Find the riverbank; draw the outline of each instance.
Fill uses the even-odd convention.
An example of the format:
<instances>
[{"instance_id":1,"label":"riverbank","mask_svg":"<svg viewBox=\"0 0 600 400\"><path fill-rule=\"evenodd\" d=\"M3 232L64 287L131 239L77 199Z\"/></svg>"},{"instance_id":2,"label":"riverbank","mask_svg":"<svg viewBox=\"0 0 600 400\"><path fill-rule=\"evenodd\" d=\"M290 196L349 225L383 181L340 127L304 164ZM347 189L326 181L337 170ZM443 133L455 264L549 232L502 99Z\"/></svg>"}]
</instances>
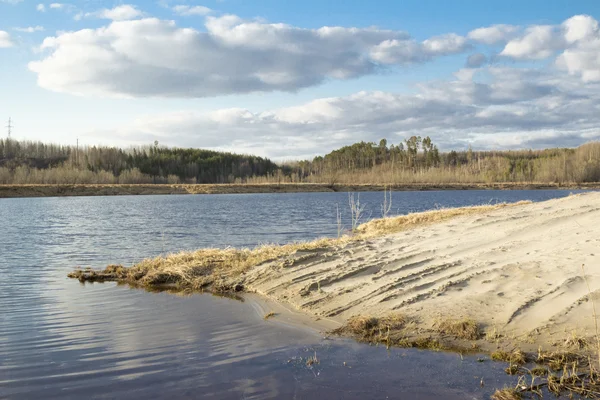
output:
<instances>
[{"instance_id":1,"label":"riverbank","mask_svg":"<svg viewBox=\"0 0 600 400\"><path fill-rule=\"evenodd\" d=\"M84 281L114 280L141 287L174 286L186 290L250 291L314 317L338 323L337 333L384 345L488 353L491 358L509 362L508 373L525 373L524 364L533 372L534 362L542 366L537 373L549 374L567 367L583 377L598 360L594 302L599 301L600 275L598 268L598 245L600 241L600 193L586 193L538 203L523 203L431 211L369 222L359 227L357 235L282 246L266 246L253 250L203 250L144 261L129 268L114 265L103 272L78 270L71 276ZM567 389L570 381L560 385L562 391Z\"/></svg>"},{"instance_id":2,"label":"riverbank","mask_svg":"<svg viewBox=\"0 0 600 400\"><path fill-rule=\"evenodd\" d=\"M440 321L447 319L474 320L481 331L476 345L486 350L518 346L532 351L567 339L564 334L584 337L591 343L593 319L587 284L595 297L600 287L597 250L600 234L600 193L587 193L538 203L523 203L431 211L369 222L361 226L356 235L281 246L265 246L252 250L224 249L206 249L143 261L129 268L114 265L103 271L79 271L72 277L90 281L115 280L141 286L176 285L183 289L255 292L318 317L331 318L343 323L358 315L383 316L392 313L402 313L420 333L436 334Z\"/></svg>"},{"instance_id":3,"label":"riverbank","mask_svg":"<svg viewBox=\"0 0 600 400\"><path fill-rule=\"evenodd\" d=\"M359 315L380 317L393 313L402 313L404 334L410 333L442 340L449 334L439 327L445 320L474 321L480 332L467 341L486 351L520 349L533 352L541 347L548 350L559 348L571 338L581 338L583 343L595 343L595 328L591 298L597 300L600 289L599 255L600 233L600 193L588 193L544 202L506 207L470 215L458 215L452 219L362 241L337 249L322 252L310 259L282 268L267 263L250 270L243 278L244 285L249 289L279 301L284 301L312 314L347 321ZM369 222L361 227L363 232L391 231L395 225L394 218Z\"/></svg>"},{"instance_id":4,"label":"riverbank","mask_svg":"<svg viewBox=\"0 0 600 400\"><path fill-rule=\"evenodd\" d=\"M600 183L563 184L543 183L501 183L479 184L426 184L414 183L388 186L380 185L341 185L301 183L286 183L274 184L199 184L195 185L181 184L124 184L120 185L108 184L72 184L50 185L35 184L29 185L0 185L0 198L41 197L90 196L139 195L199 194L229 194L252 193L288 193L311 192L346 192L379 191L390 189L397 191L465 190L499 190L586 189L600 189Z\"/></svg>"}]
</instances>

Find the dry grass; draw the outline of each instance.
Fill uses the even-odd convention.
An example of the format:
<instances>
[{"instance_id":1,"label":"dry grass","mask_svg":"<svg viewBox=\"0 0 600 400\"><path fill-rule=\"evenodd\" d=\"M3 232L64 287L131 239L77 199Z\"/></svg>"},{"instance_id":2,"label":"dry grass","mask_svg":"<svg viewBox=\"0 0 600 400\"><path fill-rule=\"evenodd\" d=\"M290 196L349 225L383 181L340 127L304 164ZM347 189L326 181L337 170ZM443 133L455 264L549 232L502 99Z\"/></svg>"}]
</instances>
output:
<instances>
[{"instance_id":1,"label":"dry grass","mask_svg":"<svg viewBox=\"0 0 600 400\"><path fill-rule=\"evenodd\" d=\"M461 320L448 319L438 323L437 326L439 333L444 334L448 334L460 339L471 340L478 340L481 336L481 332L477 323L473 320L469 319Z\"/></svg>"},{"instance_id":2,"label":"dry grass","mask_svg":"<svg viewBox=\"0 0 600 400\"><path fill-rule=\"evenodd\" d=\"M454 217L477 214L481 214L512 206L516 206L530 204L530 201L521 201L516 203L504 203L498 204L456 208L449 208L429 211L393 217L372 220L359 226L356 232L369 235L381 235L394 233L418 226L432 223L445 221Z\"/></svg>"},{"instance_id":3,"label":"dry grass","mask_svg":"<svg viewBox=\"0 0 600 400\"><path fill-rule=\"evenodd\" d=\"M544 352L540 350L538 354L536 362L539 364L546 365L551 369L555 371L559 371L563 369L568 366L577 365L582 366L588 364L588 359L581 355L576 353L570 352Z\"/></svg>"},{"instance_id":4,"label":"dry grass","mask_svg":"<svg viewBox=\"0 0 600 400\"><path fill-rule=\"evenodd\" d=\"M573 347L580 350L585 349L588 345L589 344L587 339L583 337L576 334L576 332L572 332L571 336L566 339L564 343L565 347L573 348Z\"/></svg>"},{"instance_id":5,"label":"dry grass","mask_svg":"<svg viewBox=\"0 0 600 400\"><path fill-rule=\"evenodd\" d=\"M500 389L495 392L491 397L492 400L519 400L523 399L521 393L514 388L503 388L505 389Z\"/></svg>"},{"instance_id":6,"label":"dry grass","mask_svg":"<svg viewBox=\"0 0 600 400\"><path fill-rule=\"evenodd\" d=\"M266 320L275 316L276 316L276 313L272 311L271 311L267 313L266 313L263 318Z\"/></svg>"},{"instance_id":7,"label":"dry grass","mask_svg":"<svg viewBox=\"0 0 600 400\"><path fill-rule=\"evenodd\" d=\"M505 367L505 372L509 375L515 375L519 373L520 371L519 365L511 364L506 368Z\"/></svg>"},{"instance_id":8,"label":"dry grass","mask_svg":"<svg viewBox=\"0 0 600 400\"><path fill-rule=\"evenodd\" d=\"M441 344L439 340L434 337L428 336L421 336L415 337L409 332L414 326L414 321L412 321L402 314L397 313L381 317L357 316L350 318L344 326L333 331L334 334L349 335L357 340L373 344L384 344L387 348L392 347L415 348L433 350L437 351L442 350L446 350L465 351L461 348L448 348Z\"/></svg>"},{"instance_id":9,"label":"dry grass","mask_svg":"<svg viewBox=\"0 0 600 400\"><path fill-rule=\"evenodd\" d=\"M502 361L507 362L512 364L521 365L525 364L527 361L527 355L522 351L517 349L511 352L501 351L501 350L493 352L490 356L493 360L498 361Z\"/></svg>"},{"instance_id":10,"label":"dry grass","mask_svg":"<svg viewBox=\"0 0 600 400\"><path fill-rule=\"evenodd\" d=\"M320 362L318 358L317 357L316 351L315 351L313 356L308 357L306 361L306 366L310 367L311 366L315 364L320 364Z\"/></svg>"},{"instance_id":11,"label":"dry grass","mask_svg":"<svg viewBox=\"0 0 600 400\"><path fill-rule=\"evenodd\" d=\"M541 366L537 366L533 368L532 368L530 372L531 375L536 377L540 377L547 376L549 373L548 369L545 367Z\"/></svg>"},{"instance_id":12,"label":"dry grass","mask_svg":"<svg viewBox=\"0 0 600 400\"><path fill-rule=\"evenodd\" d=\"M144 260L128 268L120 266L110 266L101 271L95 271L88 269L77 269L68 276L84 281L112 280L125 282L135 286L148 287L173 286L182 289L200 290L209 287L218 292L242 291L244 287L234 280L248 270L263 263L276 260L305 251L315 251L345 244L354 239L348 237L337 239L321 239L310 242L291 243L284 245L266 245L251 249L203 249L191 252L185 252Z\"/></svg>"},{"instance_id":13,"label":"dry grass","mask_svg":"<svg viewBox=\"0 0 600 400\"><path fill-rule=\"evenodd\" d=\"M403 314L393 314L383 317L356 316L349 319L344 327L337 331L337 333L348 333L363 341L378 343L388 341L390 334L400 330L404 327L408 320Z\"/></svg>"}]
</instances>

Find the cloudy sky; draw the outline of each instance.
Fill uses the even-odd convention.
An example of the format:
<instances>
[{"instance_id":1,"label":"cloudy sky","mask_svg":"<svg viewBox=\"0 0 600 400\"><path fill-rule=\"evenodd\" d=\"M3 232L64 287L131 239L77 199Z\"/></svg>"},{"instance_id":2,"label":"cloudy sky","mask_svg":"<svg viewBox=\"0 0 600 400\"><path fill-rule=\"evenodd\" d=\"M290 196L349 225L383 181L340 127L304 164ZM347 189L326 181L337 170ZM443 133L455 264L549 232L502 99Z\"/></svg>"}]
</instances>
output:
<instances>
[{"instance_id":1,"label":"cloudy sky","mask_svg":"<svg viewBox=\"0 0 600 400\"><path fill-rule=\"evenodd\" d=\"M165 145L219 149L263 155L282 160L309 157L361 140L397 143L412 135L429 135L441 149L503 149L572 146L600 138L600 3L596 0L533 0L405 0L401 1L319 0L212 0L203 2L168 0L128 2L89 0L55 3L26 0L0 0L0 120L14 119L14 138L69 143L129 145L149 144L156 140Z\"/></svg>"}]
</instances>

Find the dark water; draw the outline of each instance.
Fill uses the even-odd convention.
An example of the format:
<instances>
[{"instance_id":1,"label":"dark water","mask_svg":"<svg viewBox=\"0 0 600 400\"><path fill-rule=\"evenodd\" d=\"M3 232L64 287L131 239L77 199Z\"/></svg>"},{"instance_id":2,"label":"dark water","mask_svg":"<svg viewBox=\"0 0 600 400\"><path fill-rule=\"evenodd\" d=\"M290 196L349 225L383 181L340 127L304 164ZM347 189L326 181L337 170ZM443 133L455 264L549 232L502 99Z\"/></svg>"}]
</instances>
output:
<instances>
[{"instance_id":1,"label":"dark water","mask_svg":"<svg viewBox=\"0 0 600 400\"><path fill-rule=\"evenodd\" d=\"M144 399L149 398L222 398L226 399L265 398L402 398L411 399L458 398L488 398L493 389L513 381L501 373L503 365L477 362L475 358L400 349L389 351L344 340L327 340L314 331L293 327L272 320L265 322L253 301L242 302L206 295L182 297L166 294L152 294L111 284L82 285L64 277L76 265L100 267L110 263L130 263L162 253L201 247L250 246L262 243L308 239L336 233L336 202L344 213L344 224L348 227L347 193L310 194L278 194L11 199L0 200L0 398L23 399L58 398ZM393 214L441 207L470 205L527 199L537 201L569 195L568 191L447 191L439 192L399 192L393 194ZM366 205L366 216L379 217L382 193L360 193L361 202ZM316 352L321 363L307 367L304 360ZM482 376L486 386L479 387Z\"/></svg>"}]
</instances>

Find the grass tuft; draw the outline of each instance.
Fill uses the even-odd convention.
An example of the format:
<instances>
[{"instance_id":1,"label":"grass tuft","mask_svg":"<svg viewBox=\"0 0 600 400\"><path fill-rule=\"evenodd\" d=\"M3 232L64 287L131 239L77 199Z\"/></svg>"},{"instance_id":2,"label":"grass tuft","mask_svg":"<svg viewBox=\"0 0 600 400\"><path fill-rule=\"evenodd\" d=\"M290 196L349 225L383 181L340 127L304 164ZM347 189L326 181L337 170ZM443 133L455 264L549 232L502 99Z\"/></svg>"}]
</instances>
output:
<instances>
[{"instance_id":1,"label":"grass tuft","mask_svg":"<svg viewBox=\"0 0 600 400\"><path fill-rule=\"evenodd\" d=\"M266 320L275 316L276 316L276 313L272 311L271 311L267 313L266 313L263 318Z\"/></svg>"},{"instance_id":2,"label":"grass tuft","mask_svg":"<svg viewBox=\"0 0 600 400\"><path fill-rule=\"evenodd\" d=\"M358 316L352 317L348 320L345 326L339 329L337 333L349 333L360 340L368 342L382 342L389 341L390 333L396 332L404 327L407 322L406 316L402 314L393 314L383 317Z\"/></svg>"},{"instance_id":3,"label":"grass tuft","mask_svg":"<svg viewBox=\"0 0 600 400\"><path fill-rule=\"evenodd\" d=\"M443 334L449 334L461 339L472 340L476 340L481 337L481 333L480 329L478 325L475 321L470 319L460 320L449 319L440 322L437 326L438 331Z\"/></svg>"},{"instance_id":4,"label":"grass tuft","mask_svg":"<svg viewBox=\"0 0 600 400\"><path fill-rule=\"evenodd\" d=\"M547 368L542 366L537 366L530 370L532 376L539 377L547 376L549 372Z\"/></svg>"},{"instance_id":5,"label":"grass tuft","mask_svg":"<svg viewBox=\"0 0 600 400\"><path fill-rule=\"evenodd\" d=\"M508 352L499 350L498 351L492 352L490 356L492 360L499 361L507 362L511 364L520 365L524 365L527 361L527 355L521 350L517 349L512 352Z\"/></svg>"},{"instance_id":6,"label":"grass tuft","mask_svg":"<svg viewBox=\"0 0 600 400\"><path fill-rule=\"evenodd\" d=\"M514 388L503 388L505 389L500 389L495 392L491 397L492 400L519 400L523 399L521 393Z\"/></svg>"}]
</instances>

